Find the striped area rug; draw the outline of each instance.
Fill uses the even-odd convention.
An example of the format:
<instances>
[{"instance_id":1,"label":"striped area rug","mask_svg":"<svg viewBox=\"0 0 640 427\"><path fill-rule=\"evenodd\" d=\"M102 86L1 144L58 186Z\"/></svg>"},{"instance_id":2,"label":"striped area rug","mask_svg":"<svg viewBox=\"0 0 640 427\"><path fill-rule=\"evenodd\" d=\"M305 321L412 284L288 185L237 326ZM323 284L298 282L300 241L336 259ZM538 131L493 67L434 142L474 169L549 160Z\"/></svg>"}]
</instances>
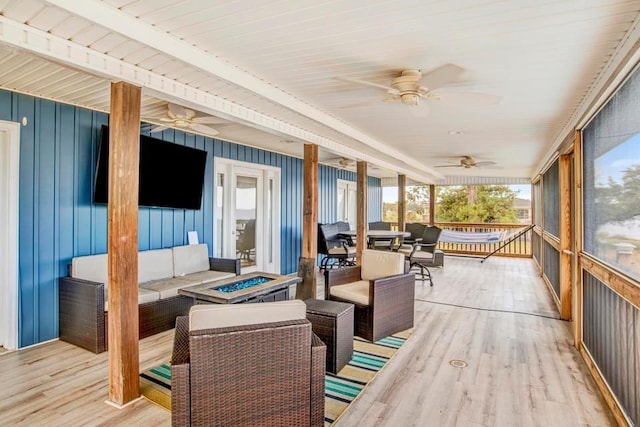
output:
<instances>
[{"instance_id":1,"label":"striped area rug","mask_svg":"<svg viewBox=\"0 0 640 427\"><path fill-rule=\"evenodd\" d=\"M359 395L366 386L387 363L410 336L411 331L405 331L372 343L355 336L354 343L354 353L351 361L337 375L327 373L325 377L325 426L329 426L337 420L340 416ZM140 373L140 383L142 395L151 401L169 410L171 406L171 368L169 364L163 364Z\"/></svg>"}]
</instances>

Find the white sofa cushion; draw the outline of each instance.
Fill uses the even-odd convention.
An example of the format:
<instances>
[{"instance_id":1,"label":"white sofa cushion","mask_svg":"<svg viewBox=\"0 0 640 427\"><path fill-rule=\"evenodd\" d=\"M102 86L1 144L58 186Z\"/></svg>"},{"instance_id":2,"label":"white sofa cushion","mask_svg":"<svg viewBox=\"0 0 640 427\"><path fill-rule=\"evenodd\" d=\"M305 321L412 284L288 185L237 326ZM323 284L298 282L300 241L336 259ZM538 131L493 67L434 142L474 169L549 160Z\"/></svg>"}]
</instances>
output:
<instances>
[{"instance_id":1,"label":"white sofa cushion","mask_svg":"<svg viewBox=\"0 0 640 427\"><path fill-rule=\"evenodd\" d=\"M370 282L365 280L359 281L341 285L335 285L330 287L329 291L330 295L334 296L341 299L353 302L353 303L365 306L369 306L369 290Z\"/></svg>"},{"instance_id":2,"label":"white sofa cushion","mask_svg":"<svg viewBox=\"0 0 640 427\"><path fill-rule=\"evenodd\" d=\"M157 301L160 299L160 295L158 292L150 290L138 288L138 305L145 303ZM108 293L105 288L105 302L104 311L108 311Z\"/></svg>"},{"instance_id":3,"label":"white sofa cushion","mask_svg":"<svg viewBox=\"0 0 640 427\"><path fill-rule=\"evenodd\" d=\"M178 277L197 272L209 270L210 269L207 244L201 244L197 245L193 245L179 246L172 248L173 254L173 260L174 276Z\"/></svg>"},{"instance_id":4,"label":"white sofa cushion","mask_svg":"<svg viewBox=\"0 0 640 427\"><path fill-rule=\"evenodd\" d=\"M270 302L250 304L202 304L192 306L189 313L189 331L208 329L277 322L283 321L305 319L306 317L306 306L302 300L289 300L288 301Z\"/></svg>"},{"instance_id":5,"label":"white sofa cushion","mask_svg":"<svg viewBox=\"0 0 640 427\"><path fill-rule=\"evenodd\" d=\"M400 274L404 273L405 255L400 253L385 251L367 250L363 250L361 268L361 280L375 280L381 278Z\"/></svg>"},{"instance_id":6,"label":"white sofa cushion","mask_svg":"<svg viewBox=\"0 0 640 427\"><path fill-rule=\"evenodd\" d=\"M191 281L197 282L198 284L202 283L203 284L225 279L235 277L234 273L225 272L212 270L208 270L183 276L181 278L189 279Z\"/></svg>"},{"instance_id":7,"label":"white sofa cushion","mask_svg":"<svg viewBox=\"0 0 640 427\"><path fill-rule=\"evenodd\" d=\"M152 291L159 293L159 299L165 299L178 296L178 290L185 287L192 286L200 284L200 281L190 280L187 275L186 277L164 279L147 282L139 285L140 289Z\"/></svg>"},{"instance_id":8,"label":"white sofa cushion","mask_svg":"<svg viewBox=\"0 0 640 427\"><path fill-rule=\"evenodd\" d=\"M108 275L108 265L107 254L98 254L100 255L95 255L76 257L72 259L71 277L95 282L104 283L106 290Z\"/></svg>"},{"instance_id":9,"label":"white sofa cushion","mask_svg":"<svg viewBox=\"0 0 640 427\"><path fill-rule=\"evenodd\" d=\"M161 249L155 250L142 251L138 253L138 283L140 283L167 278L171 278L174 276L173 263L173 253L171 249Z\"/></svg>"}]
</instances>

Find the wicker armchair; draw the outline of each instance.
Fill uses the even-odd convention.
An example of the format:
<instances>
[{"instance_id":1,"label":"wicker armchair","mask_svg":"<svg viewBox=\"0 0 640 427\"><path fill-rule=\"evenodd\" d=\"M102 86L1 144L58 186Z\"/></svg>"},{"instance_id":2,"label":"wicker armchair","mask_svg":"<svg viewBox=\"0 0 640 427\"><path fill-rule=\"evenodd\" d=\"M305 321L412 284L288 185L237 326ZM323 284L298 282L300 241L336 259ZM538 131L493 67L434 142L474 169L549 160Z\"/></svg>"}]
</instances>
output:
<instances>
[{"instance_id":1,"label":"wicker armchair","mask_svg":"<svg viewBox=\"0 0 640 427\"><path fill-rule=\"evenodd\" d=\"M285 301L281 302L234 305L201 305L192 307L189 317L177 317L172 362L172 426L322 426L324 422L324 383L326 346L312 333L311 324L305 319L307 306L301 301ZM264 323L256 323L255 319L262 319Z\"/></svg>"},{"instance_id":2,"label":"wicker armchair","mask_svg":"<svg viewBox=\"0 0 640 427\"><path fill-rule=\"evenodd\" d=\"M367 340L374 341L404 330L413 327L414 317L414 306L415 278L413 274L408 274L408 265L403 254L392 252L369 250L363 250L362 265L335 270L325 270L325 294L327 299L351 303L355 305L355 317L354 334Z\"/></svg>"}]
</instances>

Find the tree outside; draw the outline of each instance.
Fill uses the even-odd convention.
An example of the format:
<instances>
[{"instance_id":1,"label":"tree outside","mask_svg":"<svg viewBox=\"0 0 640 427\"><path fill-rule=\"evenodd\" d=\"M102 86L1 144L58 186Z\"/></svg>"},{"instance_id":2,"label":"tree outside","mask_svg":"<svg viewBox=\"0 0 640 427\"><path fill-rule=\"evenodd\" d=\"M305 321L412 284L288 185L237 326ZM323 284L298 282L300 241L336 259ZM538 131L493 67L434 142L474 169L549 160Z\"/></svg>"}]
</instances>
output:
<instances>
[{"instance_id":1,"label":"tree outside","mask_svg":"<svg viewBox=\"0 0 640 427\"><path fill-rule=\"evenodd\" d=\"M514 208L514 200L518 193L505 185L485 185L469 186L456 186L440 187L436 205L436 221L443 222L486 223L513 223L517 222L516 210Z\"/></svg>"},{"instance_id":2,"label":"tree outside","mask_svg":"<svg viewBox=\"0 0 640 427\"><path fill-rule=\"evenodd\" d=\"M518 222L514 201L519 192L512 190L508 185L483 185L475 186L470 185L466 186L450 186L436 187L436 222L490 223L514 223ZM427 223L429 219L429 185L422 186L409 186L406 191L407 209L407 222L416 222ZM398 202L383 202L383 221L392 222L397 222Z\"/></svg>"}]
</instances>

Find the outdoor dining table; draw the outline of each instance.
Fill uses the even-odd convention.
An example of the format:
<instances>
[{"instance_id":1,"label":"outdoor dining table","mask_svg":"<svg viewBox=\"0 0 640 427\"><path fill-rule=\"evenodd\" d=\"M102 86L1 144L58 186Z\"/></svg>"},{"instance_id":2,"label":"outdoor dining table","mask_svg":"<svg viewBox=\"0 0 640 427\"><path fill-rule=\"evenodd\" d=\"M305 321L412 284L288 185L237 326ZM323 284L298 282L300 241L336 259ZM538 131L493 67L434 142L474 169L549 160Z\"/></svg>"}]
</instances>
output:
<instances>
[{"instance_id":1,"label":"outdoor dining table","mask_svg":"<svg viewBox=\"0 0 640 427\"><path fill-rule=\"evenodd\" d=\"M367 232L368 246L374 249L376 241L385 241L398 239L399 240L398 244L401 244L403 239L410 236L412 234L409 232L398 231L384 230L368 230ZM352 239L352 240L356 238L357 234L355 230L347 230L339 232L338 236Z\"/></svg>"}]
</instances>

